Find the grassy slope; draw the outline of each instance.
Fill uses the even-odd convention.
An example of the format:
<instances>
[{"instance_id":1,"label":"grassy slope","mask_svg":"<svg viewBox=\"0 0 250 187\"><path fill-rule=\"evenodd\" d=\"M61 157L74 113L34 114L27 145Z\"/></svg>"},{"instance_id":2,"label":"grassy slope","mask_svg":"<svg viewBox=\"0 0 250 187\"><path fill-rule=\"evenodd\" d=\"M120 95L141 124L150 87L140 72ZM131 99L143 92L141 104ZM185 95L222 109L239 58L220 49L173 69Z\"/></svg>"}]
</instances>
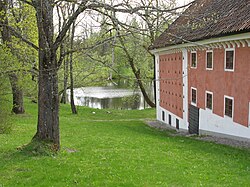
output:
<instances>
[{"instance_id":1,"label":"grassy slope","mask_svg":"<svg viewBox=\"0 0 250 187\"><path fill-rule=\"evenodd\" d=\"M0 135L0 185L9 186L127 186L199 186L203 185L208 186L250 186L250 151L238 149L212 143L198 141L191 138L170 136L168 132L160 132L145 125L140 118L154 118L154 110L136 111L111 111L111 115L104 110L97 110L80 107L78 116L71 116L69 106L62 106L60 110L61 138L62 150L58 155L52 156L30 156L26 155L15 149L19 146L28 143L34 134L36 127L36 115L37 109L35 104L26 104L27 112L24 116L13 116L14 129L11 134ZM66 149L72 149L78 151L70 153Z\"/></svg>"}]
</instances>

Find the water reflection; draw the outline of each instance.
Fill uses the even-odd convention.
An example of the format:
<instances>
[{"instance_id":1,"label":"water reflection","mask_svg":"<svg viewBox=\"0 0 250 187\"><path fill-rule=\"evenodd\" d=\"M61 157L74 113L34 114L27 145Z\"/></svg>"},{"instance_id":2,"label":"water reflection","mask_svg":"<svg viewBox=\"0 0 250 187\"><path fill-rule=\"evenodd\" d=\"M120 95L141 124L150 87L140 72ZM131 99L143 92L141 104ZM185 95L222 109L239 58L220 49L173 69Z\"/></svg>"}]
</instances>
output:
<instances>
[{"instance_id":1,"label":"water reflection","mask_svg":"<svg viewBox=\"0 0 250 187\"><path fill-rule=\"evenodd\" d=\"M120 88L118 86L108 85L110 86L102 87L86 87L78 88L74 89L74 94L75 104L79 106L87 106L92 108L107 109L107 108L114 109L144 109L149 107L145 102L140 90L136 89L137 90ZM67 90L67 100L70 101L70 92L71 91Z\"/></svg>"}]
</instances>

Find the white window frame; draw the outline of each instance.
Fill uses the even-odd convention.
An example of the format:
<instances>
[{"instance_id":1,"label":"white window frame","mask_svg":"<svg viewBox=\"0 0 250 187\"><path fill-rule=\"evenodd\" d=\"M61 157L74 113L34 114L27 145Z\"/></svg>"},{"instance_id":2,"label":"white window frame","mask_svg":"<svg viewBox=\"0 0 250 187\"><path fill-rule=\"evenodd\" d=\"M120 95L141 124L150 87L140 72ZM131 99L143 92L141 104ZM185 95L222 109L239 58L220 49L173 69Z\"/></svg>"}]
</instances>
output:
<instances>
[{"instance_id":1,"label":"white window frame","mask_svg":"<svg viewBox=\"0 0 250 187\"><path fill-rule=\"evenodd\" d=\"M191 58L190 64L191 62L190 67L193 69L197 69L198 60L197 51L191 51L191 55L190 60ZM196 54L196 64L195 62L196 66L194 68L192 65L192 54Z\"/></svg>"},{"instance_id":2,"label":"white window frame","mask_svg":"<svg viewBox=\"0 0 250 187\"><path fill-rule=\"evenodd\" d=\"M225 48L224 59L224 70L230 72L234 72L235 66L235 48L227 48L226 50ZM233 51L233 56L234 54L233 59L233 69L226 69L226 52L228 51Z\"/></svg>"},{"instance_id":3,"label":"white window frame","mask_svg":"<svg viewBox=\"0 0 250 187\"><path fill-rule=\"evenodd\" d=\"M206 70L213 70L213 63L214 59L213 54L213 50L207 50L206 53ZM211 52L212 54L212 67L210 68L207 67L207 54Z\"/></svg>"},{"instance_id":4,"label":"white window frame","mask_svg":"<svg viewBox=\"0 0 250 187\"><path fill-rule=\"evenodd\" d=\"M207 91L205 93L205 107L208 111L209 110L213 111L213 103L214 97L213 96L213 92ZM207 107L207 94L211 94L212 96L212 109L208 108Z\"/></svg>"},{"instance_id":5,"label":"white window frame","mask_svg":"<svg viewBox=\"0 0 250 187\"><path fill-rule=\"evenodd\" d=\"M197 106L197 101L198 103L197 98L197 88L191 87L191 103L193 106ZM195 104L192 100L192 90L195 90L196 92L196 102Z\"/></svg>"},{"instance_id":6,"label":"white window frame","mask_svg":"<svg viewBox=\"0 0 250 187\"><path fill-rule=\"evenodd\" d=\"M227 119L232 119L233 121L234 115L234 98L230 96L224 95L224 117L229 118ZM226 108L225 104L226 104L225 100L226 98L229 99L233 100L232 101L232 117L230 117L226 115L225 114L225 106Z\"/></svg>"}]
</instances>

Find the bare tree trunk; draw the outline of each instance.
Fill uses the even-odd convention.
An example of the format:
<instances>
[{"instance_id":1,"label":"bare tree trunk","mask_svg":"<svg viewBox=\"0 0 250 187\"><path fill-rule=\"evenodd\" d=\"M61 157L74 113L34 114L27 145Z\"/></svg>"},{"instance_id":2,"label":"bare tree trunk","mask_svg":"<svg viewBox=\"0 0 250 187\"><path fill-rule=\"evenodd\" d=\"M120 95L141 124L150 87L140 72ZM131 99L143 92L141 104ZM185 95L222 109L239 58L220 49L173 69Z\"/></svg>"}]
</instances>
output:
<instances>
[{"instance_id":1,"label":"bare tree trunk","mask_svg":"<svg viewBox=\"0 0 250 187\"><path fill-rule=\"evenodd\" d=\"M67 57L64 61L64 84L63 91L61 99L61 103L66 104L66 100L67 92L66 94L68 87L68 80L69 66L68 59Z\"/></svg>"},{"instance_id":2,"label":"bare tree trunk","mask_svg":"<svg viewBox=\"0 0 250 187\"><path fill-rule=\"evenodd\" d=\"M18 76L15 74L9 74L9 79L11 84L13 100L12 112L16 114L21 114L25 113L24 107L23 104L23 93L21 88L19 87L18 82Z\"/></svg>"},{"instance_id":3,"label":"bare tree trunk","mask_svg":"<svg viewBox=\"0 0 250 187\"><path fill-rule=\"evenodd\" d=\"M73 72L73 65L72 58L71 56L70 65L70 101L72 114L77 114L77 112L74 100L74 87Z\"/></svg>"},{"instance_id":4,"label":"bare tree trunk","mask_svg":"<svg viewBox=\"0 0 250 187\"><path fill-rule=\"evenodd\" d=\"M9 79L11 84L12 92L13 103L12 110L15 114L22 114L25 112L23 102L23 92L19 85L18 84L18 76L14 73L10 74L9 75ZM6 0L0 0L0 12L2 12L4 13L0 15L0 22L2 26L1 32L3 43L12 50L10 43L11 43L11 35L8 28L8 20L7 15L8 5L8 1Z\"/></svg>"},{"instance_id":5,"label":"bare tree trunk","mask_svg":"<svg viewBox=\"0 0 250 187\"><path fill-rule=\"evenodd\" d=\"M37 14L37 20L39 39L39 70L38 93L38 119L37 132L34 138L41 140L53 142L53 149L57 151L60 149L59 128L59 108L58 85L58 76L57 78L58 70L58 65L56 59L56 50L53 45L54 26L53 23L53 5L50 1L46 0L42 0L36 2L35 6Z\"/></svg>"},{"instance_id":6,"label":"bare tree trunk","mask_svg":"<svg viewBox=\"0 0 250 187\"><path fill-rule=\"evenodd\" d=\"M64 58L63 58L58 61L63 60L63 65L64 77L63 86L63 90L60 103L65 104L66 104L66 100L67 92L66 94L67 89L68 77L68 68L69 70L68 63L68 54L66 59ZM59 33L62 29L63 25L65 25L66 22L65 13L62 9L64 9L60 6L56 6L57 10L58 21L58 25ZM65 51L65 44L67 41L65 40L61 43L60 48L60 57L62 57L64 55ZM61 9L61 13L60 15L60 11ZM59 95L60 97L60 92Z\"/></svg>"},{"instance_id":7,"label":"bare tree trunk","mask_svg":"<svg viewBox=\"0 0 250 187\"><path fill-rule=\"evenodd\" d=\"M80 4L76 11L71 14L66 23L63 27L54 41L53 9L54 5L53 1L49 0L33 0L32 4L36 10L37 24L38 29L39 45L39 69L38 92L38 118L37 131L34 138L42 141L53 142L53 149L56 151L60 150L59 122L59 107L58 84L58 71L59 65L56 58L56 52L69 29L71 25L76 19L81 12L86 9L87 0L83 0Z\"/></svg>"},{"instance_id":8,"label":"bare tree trunk","mask_svg":"<svg viewBox=\"0 0 250 187\"><path fill-rule=\"evenodd\" d=\"M135 76L138 84L143 95L145 100L149 106L154 108L155 107L156 107L155 103L152 102L147 93L144 87L140 74L140 69L137 70L134 63L134 60L130 55L128 51L122 38L123 37L119 37L120 43L121 41L122 48L124 51L127 57L131 68L133 73ZM119 32L118 30L117 32Z\"/></svg>"},{"instance_id":9,"label":"bare tree trunk","mask_svg":"<svg viewBox=\"0 0 250 187\"><path fill-rule=\"evenodd\" d=\"M152 102L147 93L144 87L140 74L140 69L138 70L136 70L133 59L131 58L129 58L129 62L132 70L135 76L141 91L143 95L145 100L149 106L154 108L156 106L155 103Z\"/></svg>"},{"instance_id":10,"label":"bare tree trunk","mask_svg":"<svg viewBox=\"0 0 250 187\"><path fill-rule=\"evenodd\" d=\"M70 57L70 101L72 114L77 114L77 112L74 100L74 87L73 66L73 55L71 52ZM70 47L72 51L73 48L74 39L75 29L75 22L73 22L72 27L71 36ZM74 6L73 9L74 11Z\"/></svg>"}]
</instances>

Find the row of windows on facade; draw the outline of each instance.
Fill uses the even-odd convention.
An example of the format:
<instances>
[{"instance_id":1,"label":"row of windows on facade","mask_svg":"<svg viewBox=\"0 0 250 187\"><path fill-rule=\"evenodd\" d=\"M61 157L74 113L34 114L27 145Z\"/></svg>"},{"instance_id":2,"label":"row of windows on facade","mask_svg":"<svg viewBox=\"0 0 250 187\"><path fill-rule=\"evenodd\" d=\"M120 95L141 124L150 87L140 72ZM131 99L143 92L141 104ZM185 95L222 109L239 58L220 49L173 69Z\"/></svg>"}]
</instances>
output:
<instances>
[{"instance_id":1,"label":"row of windows on facade","mask_svg":"<svg viewBox=\"0 0 250 187\"><path fill-rule=\"evenodd\" d=\"M233 116L233 98L228 96L224 96L224 115L229 117L232 118ZM212 110L213 110L213 93L211 92L206 91L205 100L206 98L206 108ZM196 106L197 104L197 89L195 88L191 88L191 103Z\"/></svg>"},{"instance_id":2,"label":"row of windows on facade","mask_svg":"<svg viewBox=\"0 0 250 187\"><path fill-rule=\"evenodd\" d=\"M168 114L168 124L171 125L172 125L172 118L171 114ZM162 121L163 121L167 120L165 118L165 113L166 112L162 111ZM176 129L179 129L179 119L176 118Z\"/></svg>"},{"instance_id":3,"label":"row of windows on facade","mask_svg":"<svg viewBox=\"0 0 250 187\"><path fill-rule=\"evenodd\" d=\"M234 49L225 49L225 55L224 62L225 70L232 71L234 70L235 53ZM211 50L207 51L206 52L206 69L211 70L213 69L213 59L214 59L213 55L213 51ZM195 51L191 52L191 68L197 68L197 53L198 52Z\"/></svg>"}]
</instances>

